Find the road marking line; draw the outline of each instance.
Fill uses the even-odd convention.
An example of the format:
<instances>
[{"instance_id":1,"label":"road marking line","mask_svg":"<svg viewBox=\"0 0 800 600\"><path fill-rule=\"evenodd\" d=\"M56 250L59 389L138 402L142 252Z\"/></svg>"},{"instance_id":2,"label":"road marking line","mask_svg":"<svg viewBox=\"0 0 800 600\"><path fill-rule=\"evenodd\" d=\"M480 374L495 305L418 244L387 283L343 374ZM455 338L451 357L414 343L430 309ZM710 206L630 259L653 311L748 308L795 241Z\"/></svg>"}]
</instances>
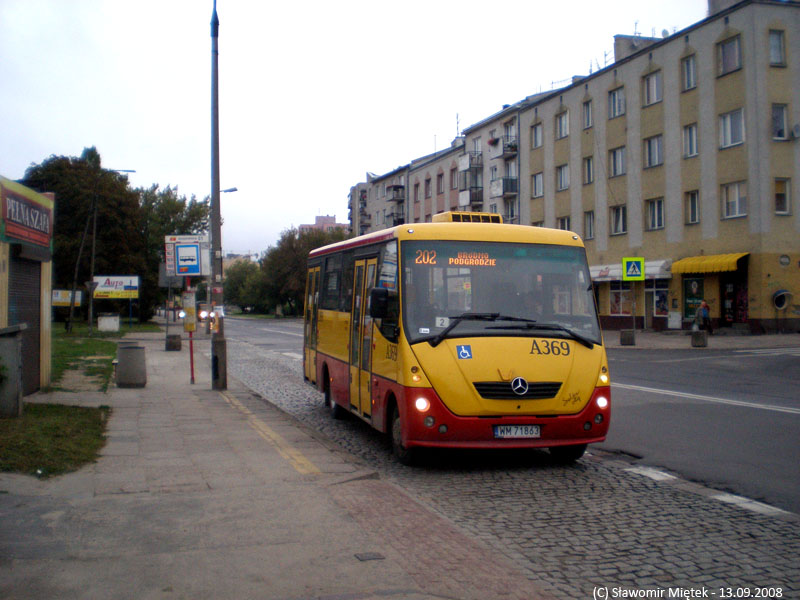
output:
<instances>
[{"instance_id":1,"label":"road marking line","mask_svg":"<svg viewBox=\"0 0 800 600\"><path fill-rule=\"evenodd\" d=\"M755 403L722 398L693 394L669 390L665 390L633 385L616 383L612 383L612 387L618 387L623 389L627 389L651 393L697 400L721 404L781 412L800 415L800 408L795 408L775 405L759 404Z\"/></svg>"},{"instance_id":2,"label":"road marking line","mask_svg":"<svg viewBox=\"0 0 800 600\"><path fill-rule=\"evenodd\" d=\"M666 481L676 479L676 477L664 472L651 467L641 466L626 468L625 471L641 475L657 481Z\"/></svg>"},{"instance_id":3,"label":"road marking line","mask_svg":"<svg viewBox=\"0 0 800 600\"><path fill-rule=\"evenodd\" d=\"M303 337L303 333L299 333L289 332L284 330L280 330L268 328L263 328L263 327L259 329L262 331L287 335L298 337Z\"/></svg>"},{"instance_id":4,"label":"road marking line","mask_svg":"<svg viewBox=\"0 0 800 600\"><path fill-rule=\"evenodd\" d=\"M295 470L302 474L320 474L321 472L315 465L281 436L262 421L238 400L225 391L219 393L226 399L226 401L236 408L247 417L249 423L261 437L270 443L276 448L280 455L290 463Z\"/></svg>"},{"instance_id":5,"label":"road marking line","mask_svg":"<svg viewBox=\"0 0 800 600\"><path fill-rule=\"evenodd\" d=\"M781 509L744 497L731 494L724 493L711 496L713 498L720 501L736 505L747 510L770 516L784 515L793 514Z\"/></svg>"}]
</instances>

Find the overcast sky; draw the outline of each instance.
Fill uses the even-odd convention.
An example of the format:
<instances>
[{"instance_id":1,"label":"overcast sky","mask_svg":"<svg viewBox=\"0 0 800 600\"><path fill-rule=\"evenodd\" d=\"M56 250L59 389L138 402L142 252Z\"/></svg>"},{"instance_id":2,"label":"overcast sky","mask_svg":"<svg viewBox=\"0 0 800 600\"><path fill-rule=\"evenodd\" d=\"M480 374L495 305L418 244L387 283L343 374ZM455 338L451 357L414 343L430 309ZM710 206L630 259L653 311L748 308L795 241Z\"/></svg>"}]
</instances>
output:
<instances>
[{"instance_id":1,"label":"overcast sky","mask_svg":"<svg viewBox=\"0 0 800 600\"><path fill-rule=\"evenodd\" d=\"M704 0L510 0L496 4L485 0L325 1L218 0L221 188L237 187L239 192L222 195L223 249L226 253L262 252L277 241L281 231L329 214L346 223L349 187L365 179L366 171L381 174L449 144L460 130L535 92L550 90L553 84L603 66L604 55L612 56L614 34L659 35L681 29L707 16ZM54 155L79 156L85 146L97 146L105 168L137 170L129 177L133 186L177 185L180 193L201 198L210 195L210 85L212 0L0 0L0 175L20 179L28 166Z\"/></svg>"}]
</instances>

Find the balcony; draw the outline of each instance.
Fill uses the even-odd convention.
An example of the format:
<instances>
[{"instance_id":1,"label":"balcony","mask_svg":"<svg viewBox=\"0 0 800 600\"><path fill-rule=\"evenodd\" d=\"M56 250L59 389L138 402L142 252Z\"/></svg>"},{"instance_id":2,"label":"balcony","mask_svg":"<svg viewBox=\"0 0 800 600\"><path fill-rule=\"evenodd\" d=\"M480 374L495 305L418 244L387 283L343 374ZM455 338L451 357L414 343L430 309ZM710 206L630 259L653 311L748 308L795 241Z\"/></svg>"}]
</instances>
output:
<instances>
[{"instance_id":1,"label":"balcony","mask_svg":"<svg viewBox=\"0 0 800 600\"><path fill-rule=\"evenodd\" d=\"M500 197L505 198L514 198L518 193L518 178L509 176L496 179L491 181L490 186L490 198L496 198Z\"/></svg>"},{"instance_id":2,"label":"balcony","mask_svg":"<svg viewBox=\"0 0 800 600\"><path fill-rule=\"evenodd\" d=\"M387 187L386 196L386 202L403 202L405 199L405 189L403 185L395 184Z\"/></svg>"},{"instance_id":3,"label":"balcony","mask_svg":"<svg viewBox=\"0 0 800 600\"><path fill-rule=\"evenodd\" d=\"M475 208L473 205L482 205L484 196L484 192L482 187L473 187L459 191L458 204L459 207L464 207L471 206Z\"/></svg>"},{"instance_id":4,"label":"balcony","mask_svg":"<svg viewBox=\"0 0 800 600\"><path fill-rule=\"evenodd\" d=\"M473 169L482 169L483 165L482 152L478 151L470 151L459 157L459 171L463 172Z\"/></svg>"},{"instance_id":5,"label":"balcony","mask_svg":"<svg viewBox=\"0 0 800 600\"><path fill-rule=\"evenodd\" d=\"M405 217L402 211L394 211L386 214L386 225L390 227L401 225L405 223Z\"/></svg>"},{"instance_id":6,"label":"balcony","mask_svg":"<svg viewBox=\"0 0 800 600\"><path fill-rule=\"evenodd\" d=\"M518 149L518 140L517 136L509 135L505 135L497 138L493 138L488 141L489 147L489 154L491 159L504 158L510 158L517 155Z\"/></svg>"}]
</instances>

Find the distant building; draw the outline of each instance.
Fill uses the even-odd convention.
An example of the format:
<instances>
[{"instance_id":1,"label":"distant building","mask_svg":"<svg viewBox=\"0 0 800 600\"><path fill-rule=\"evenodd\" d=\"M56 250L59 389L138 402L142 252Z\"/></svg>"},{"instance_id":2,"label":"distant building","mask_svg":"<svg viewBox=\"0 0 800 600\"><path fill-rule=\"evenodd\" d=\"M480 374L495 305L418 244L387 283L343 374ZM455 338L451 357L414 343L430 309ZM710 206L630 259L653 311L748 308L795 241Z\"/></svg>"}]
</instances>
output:
<instances>
[{"instance_id":1,"label":"distant building","mask_svg":"<svg viewBox=\"0 0 800 600\"><path fill-rule=\"evenodd\" d=\"M575 77L563 88L530 96L464 129L449 150L411 161L407 166L383 175L372 175L350 189L350 212L355 234L396 225L399 210L406 223L430 221L433 214L454 208L501 213L506 222L571 230L584 239L602 325L612 329L635 327L659 329L688 327L702 298L708 302L716 325L755 331L800 331L800 213L797 196L800 168L800 1L709 0L709 17L682 30L659 38L615 35L615 62L585 77ZM622 279L622 258L645 257L645 283L636 285ZM389 185L398 178L399 191Z\"/></svg>"},{"instance_id":2,"label":"distant building","mask_svg":"<svg viewBox=\"0 0 800 600\"><path fill-rule=\"evenodd\" d=\"M350 230L350 224L346 223L336 223L336 217L335 216L324 215L326 216L319 216L315 217L315 224L301 224L299 227L299 232L318 230L326 232L330 232L335 230L340 229L346 232Z\"/></svg>"}]
</instances>

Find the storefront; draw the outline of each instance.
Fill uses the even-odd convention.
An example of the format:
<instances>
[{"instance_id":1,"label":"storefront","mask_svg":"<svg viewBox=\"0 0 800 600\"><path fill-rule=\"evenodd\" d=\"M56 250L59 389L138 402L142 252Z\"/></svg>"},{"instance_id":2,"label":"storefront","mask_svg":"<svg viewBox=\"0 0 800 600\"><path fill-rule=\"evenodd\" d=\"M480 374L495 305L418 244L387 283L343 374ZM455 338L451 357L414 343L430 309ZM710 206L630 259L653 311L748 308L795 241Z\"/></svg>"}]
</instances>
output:
<instances>
[{"instance_id":1,"label":"storefront","mask_svg":"<svg viewBox=\"0 0 800 600\"><path fill-rule=\"evenodd\" d=\"M681 310L684 323L691 322L701 301L705 300L709 305L712 322L715 328L740 325L745 326L749 320L748 279L748 261L749 253L732 253L734 254L706 255L683 258L671 264L673 274L681 276L682 286L682 299Z\"/></svg>"},{"instance_id":2,"label":"storefront","mask_svg":"<svg viewBox=\"0 0 800 600\"><path fill-rule=\"evenodd\" d=\"M20 334L22 338L22 380L23 394L27 395L50 383L51 360L51 330L50 321L52 286L52 235L54 198L50 195L44 195L0 176L0 198L2 202L2 215L0 219L0 327L26 324Z\"/></svg>"},{"instance_id":3,"label":"storefront","mask_svg":"<svg viewBox=\"0 0 800 600\"><path fill-rule=\"evenodd\" d=\"M661 330L668 328L668 322L670 301L671 261L667 259L645 261L645 278L644 282L623 281L622 264L598 265L590 267L602 327L606 329L628 329L634 326L633 312L636 313L635 326L638 330L643 328Z\"/></svg>"}]
</instances>

